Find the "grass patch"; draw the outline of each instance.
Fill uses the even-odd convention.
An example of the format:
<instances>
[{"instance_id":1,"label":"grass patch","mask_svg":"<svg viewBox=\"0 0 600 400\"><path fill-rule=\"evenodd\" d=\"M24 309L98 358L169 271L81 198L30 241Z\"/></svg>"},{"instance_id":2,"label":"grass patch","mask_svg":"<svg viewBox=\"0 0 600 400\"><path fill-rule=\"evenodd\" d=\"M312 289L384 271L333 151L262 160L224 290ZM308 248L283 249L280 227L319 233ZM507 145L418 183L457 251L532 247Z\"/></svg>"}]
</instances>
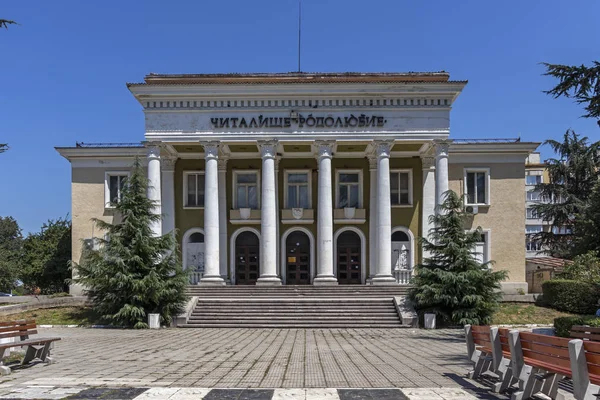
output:
<instances>
[{"instance_id":1,"label":"grass patch","mask_svg":"<svg viewBox=\"0 0 600 400\"><path fill-rule=\"evenodd\" d=\"M1 318L5 320L35 319L37 324L46 325L80 325L84 326L97 324L99 320L98 316L94 313L90 307L78 306L72 306L70 307L61 307L42 309L30 310L19 313L7 315Z\"/></svg>"},{"instance_id":2,"label":"grass patch","mask_svg":"<svg viewBox=\"0 0 600 400\"><path fill-rule=\"evenodd\" d=\"M498 325L500 324L504 325L537 324L552 325L555 317L576 316L575 314L559 311L549 308L539 306L534 304L514 303L500 303L499 310L494 314L492 323Z\"/></svg>"},{"instance_id":3,"label":"grass patch","mask_svg":"<svg viewBox=\"0 0 600 400\"><path fill-rule=\"evenodd\" d=\"M24 356L24 353L16 352L11 352L8 356L1 359L1 360L4 365L7 365L19 363L23 360Z\"/></svg>"}]
</instances>

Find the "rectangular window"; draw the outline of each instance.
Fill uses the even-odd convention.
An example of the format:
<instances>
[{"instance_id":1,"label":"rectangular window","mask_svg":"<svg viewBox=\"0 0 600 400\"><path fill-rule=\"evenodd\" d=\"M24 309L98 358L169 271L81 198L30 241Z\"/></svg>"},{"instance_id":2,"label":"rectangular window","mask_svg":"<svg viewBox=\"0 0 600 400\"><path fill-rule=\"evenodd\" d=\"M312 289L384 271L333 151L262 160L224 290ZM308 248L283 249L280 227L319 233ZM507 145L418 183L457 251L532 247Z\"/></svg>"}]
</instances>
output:
<instances>
[{"instance_id":1,"label":"rectangular window","mask_svg":"<svg viewBox=\"0 0 600 400\"><path fill-rule=\"evenodd\" d=\"M489 235L490 231L483 231L480 237L480 240L475 244L474 257L478 262L482 263L490 261L489 246Z\"/></svg>"},{"instance_id":2,"label":"rectangular window","mask_svg":"<svg viewBox=\"0 0 600 400\"><path fill-rule=\"evenodd\" d=\"M540 218L538 212L534 208L530 207L526 209L526 218L529 219L536 219Z\"/></svg>"},{"instance_id":3,"label":"rectangular window","mask_svg":"<svg viewBox=\"0 0 600 400\"><path fill-rule=\"evenodd\" d=\"M311 179L309 171L285 170L286 200L286 208L290 209L293 208L298 208L311 209Z\"/></svg>"},{"instance_id":4,"label":"rectangular window","mask_svg":"<svg viewBox=\"0 0 600 400\"><path fill-rule=\"evenodd\" d=\"M390 182L391 204L393 206L407 206L412 205L412 170L398 170L396 171L392 171L390 175Z\"/></svg>"},{"instance_id":5,"label":"rectangular window","mask_svg":"<svg viewBox=\"0 0 600 400\"><path fill-rule=\"evenodd\" d=\"M568 227L562 226L561 227L553 226L552 228L552 232L557 235L561 235L572 234L572 229Z\"/></svg>"},{"instance_id":6,"label":"rectangular window","mask_svg":"<svg viewBox=\"0 0 600 400\"><path fill-rule=\"evenodd\" d=\"M539 191L527 191L527 200L530 201L539 201L542 199Z\"/></svg>"},{"instance_id":7,"label":"rectangular window","mask_svg":"<svg viewBox=\"0 0 600 400\"><path fill-rule=\"evenodd\" d=\"M526 225L526 234L534 234L542 232L543 228L542 229L542 225Z\"/></svg>"},{"instance_id":8,"label":"rectangular window","mask_svg":"<svg viewBox=\"0 0 600 400\"><path fill-rule=\"evenodd\" d=\"M129 172L107 172L105 175L105 207L113 207L121 201L122 192L126 182L127 177L129 176Z\"/></svg>"},{"instance_id":9,"label":"rectangular window","mask_svg":"<svg viewBox=\"0 0 600 400\"><path fill-rule=\"evenodd\" d=\"M361 208L361 186L362 180L361 171L339 171L337 175L337 196L338 194L337 208Z\"/></svg>"},{"instance_id":10,"label":"rectangular window","mask_svg":"<svg viewBox=\"0 0 600 400\"><path fill-rule=\"evenodd\" d=\"M542 176L540 175L527 175L526 178L526 185L536 185L542 183Z\"/></svg>"},{"instance_id":11,"label":"rectangular window","mask_svg":"<svg viewBox=\"0 0 600 400\"><path fill-rule=\"evenodd\" d=\"M235 186L234 190L235 200L235 208L239 209L242 208L259 209L259 190L258 171L234 171L235 180L234 181Z\"/></svg>"},{"instance_id":12,"label":"rectangular window","mask_svg":"<svg viewBox=\"0 0 600 400\"><path fill-rule=\"evenodd\" d=\"M484 205L489 205L489 169L469 169L465 171L465 188L467 204Z\"/></svg>"},{"instance_id":13,"label":"rectangular window","mask_svg":"<svg viewBox=\"0 0 600 400\"><path fill-rule=\"evenodd\" d=\"M526 251L533 251L538 252L542 250L541 242L533 240L528 238L526 242Z\"/></svg>"},{"instance_id":14,"label":"rectangular window","mask_svg":"<svg viewBox=\"0 0 600 400\"><path fill-rule=\"evenodd\" d=\"M205 193L205 181L204 172L197 171L193 172L184 172L184 207L194 208L197 207L199 208L204 207Z\"/></svg>"}]
</instances>

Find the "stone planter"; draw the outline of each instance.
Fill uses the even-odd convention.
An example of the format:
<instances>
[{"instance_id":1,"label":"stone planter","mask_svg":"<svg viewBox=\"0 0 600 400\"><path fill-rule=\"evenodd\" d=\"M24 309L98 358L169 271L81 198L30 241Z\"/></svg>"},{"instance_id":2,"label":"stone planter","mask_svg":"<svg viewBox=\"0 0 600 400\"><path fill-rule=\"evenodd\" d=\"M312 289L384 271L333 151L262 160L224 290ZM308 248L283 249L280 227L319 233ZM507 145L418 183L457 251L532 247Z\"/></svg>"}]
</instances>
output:
<instances>
[{"instance_id":1,"label":"stone planter","mask_svg":"<svg viewBox=\"0 0 600 400\"><path fill-rule=\"evenodd\" d=\"M150 329L159 329L160 327L160 314L154 314L150 313L152 314L148 314L148 325Z\"/></svg>"},{"instance_id":2,"label":"stone planter","mask_svg":"<svg viewBox=\"0 0 600 400\"><path fill-rule=\"evenodd\" d=\"M427 329L435 329L436 327L436 314L432 313L425 313L424 316L424 328Z\"/></svg>"}]
</instances>

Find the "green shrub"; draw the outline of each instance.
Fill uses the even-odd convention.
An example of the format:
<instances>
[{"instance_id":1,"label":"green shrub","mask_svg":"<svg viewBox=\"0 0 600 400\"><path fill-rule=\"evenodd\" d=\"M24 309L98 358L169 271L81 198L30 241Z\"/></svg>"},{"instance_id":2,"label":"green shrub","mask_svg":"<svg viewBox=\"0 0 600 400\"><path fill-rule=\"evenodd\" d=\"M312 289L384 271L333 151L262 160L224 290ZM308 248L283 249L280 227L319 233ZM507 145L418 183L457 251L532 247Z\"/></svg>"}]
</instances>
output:
<instances>
[{"instance_id":1,"label":"green shrub","mask_svg":"<svg viewBox=\"0 0 600 400\"><path fill-rule=\"evenodd\" d=\"M598 307L597 302L600 297L600 285L587 282L561 279L547 281L542 284L543 296L543 302L548 306L557 310L569 312L577 314L595 314Z\"/></svg>"},{"instance_id":2,"label":"green shrub","mask_svg":"<svg viewBox=\"0 0 600 400\"><path fill-rule=\"evenodd\" d=\"M600 318L593 316L572 316L568 317L559 317L554 319L555 336L568 337L571 335L569 333L572 326L577 325L588 325L592 327L600 327Z\"/></svg>"},{"instance_id":3,"label":"green shrub","mask_svg":"<svg viewBox=\"0 0 600 400\"><path fill-rule=\"evenodd\" d=\"M68 297L72 297L72 295L68 293L64 292L58 292L60 293L55 293L48 296L50 298L55 298Z\"/></svg>"}]
</instances>

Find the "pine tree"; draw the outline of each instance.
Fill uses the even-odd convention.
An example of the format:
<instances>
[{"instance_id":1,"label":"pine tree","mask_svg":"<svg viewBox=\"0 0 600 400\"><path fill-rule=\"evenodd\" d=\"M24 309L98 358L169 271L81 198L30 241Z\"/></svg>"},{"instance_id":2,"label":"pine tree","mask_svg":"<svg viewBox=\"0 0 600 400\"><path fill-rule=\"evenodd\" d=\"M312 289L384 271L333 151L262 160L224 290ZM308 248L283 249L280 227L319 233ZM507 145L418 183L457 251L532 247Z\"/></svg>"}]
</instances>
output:
<instances>
[{"instance_id":1,"label":"pine tree","mask_svg":"<svg viewBox=\"0 0 600 400\"><path fill-rule=\"evenodd\" d=\"M507 276L506 271L491 271L492 261L481 263L476 259L475 246L481 239L482 231L480 227L473 231L465 230L466 215L463 206L463 202L455 192L449 190L445 194L445 201L439 207L440 213L429 218L434 227L430 230L428 238L420 238L423 249L429 253L429 257L425 258L422 263L415 267L416 273L412 282L414 286L409 293L409 297L420 313L435 313L442 324L489 324L501 297L500 284Z\"/></svg>"},{"instance_id":2,"label":"pine tree","mask_svg":"<svg viewBox=\"0 0 600 400\"><path fill-rule=\"evenodd\" d=\"M576 219L574 233L574 254L583 255L593 251L600 255L600 239L598 235L600 231L600 180L595 183L590 195L583 211Z\"/></svg>"},{"instance_id":3,"label":"pine tree","mask_svg":"<svg viewBox=\"0 0 600 400\"><path fill-rule=\"evenodd\" d=\"M86 287L96 312L109 322L115 325L137 328L147 328L147 313L160 313L162 324L168 324L172 317L181 311L186 301L184 292L188 279L187 273L183 271L179 258L179 254L173 233L169 233L159 237L154 237L151 232L150 223L162 217L152 213L153 201L147 198L148 181L144 174L140 161L136 159L130 176L127 180L115 209L120 218L120 223L111 224L97 219L93 220L97 227L107 235L103 238L95 238L97 249L86 249L83 263L79 265L73 264L79 275L73 281Z\"/></svg>"}]
</instances>

